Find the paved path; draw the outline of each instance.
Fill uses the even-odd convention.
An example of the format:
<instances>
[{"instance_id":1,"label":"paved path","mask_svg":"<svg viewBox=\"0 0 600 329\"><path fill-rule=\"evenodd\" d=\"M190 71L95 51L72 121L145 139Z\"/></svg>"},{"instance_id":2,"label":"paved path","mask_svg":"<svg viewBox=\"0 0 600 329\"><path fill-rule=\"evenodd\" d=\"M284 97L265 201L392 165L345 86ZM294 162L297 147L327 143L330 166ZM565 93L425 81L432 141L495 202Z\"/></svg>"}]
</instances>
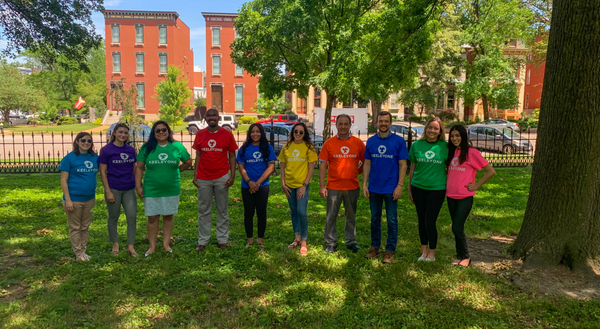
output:
<instances>
[{"instance_id":1,"label":"paved path","mask_svg":"<svg viewBox=\"0 0 600 329\"><path fill-rule=\"evenodd\" d=\"M105 126L100 126L87 130L84 131L86 132L102 132L110 127L109 125L103 125Z\"/></svg>"}]
</instances>

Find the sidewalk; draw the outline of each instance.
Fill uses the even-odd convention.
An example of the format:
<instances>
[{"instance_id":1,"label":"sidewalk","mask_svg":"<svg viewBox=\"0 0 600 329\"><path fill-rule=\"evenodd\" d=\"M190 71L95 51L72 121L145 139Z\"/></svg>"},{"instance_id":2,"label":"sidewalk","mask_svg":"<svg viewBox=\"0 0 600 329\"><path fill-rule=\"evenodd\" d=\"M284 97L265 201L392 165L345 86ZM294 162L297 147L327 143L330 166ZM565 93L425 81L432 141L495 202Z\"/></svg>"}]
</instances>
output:
<instances>
[{"instance_id":1,"label":"sidewalk","mask_svg":"<svg viewBox=\"0 0 600 329\"><path fill-rule=\"evenodd\" d=\"M110 127L109 125L102 125L104 126L100 126L87 130L84 131L86 132L92 133L95 132L102 132Z\"/></svg>"}]
</instances>

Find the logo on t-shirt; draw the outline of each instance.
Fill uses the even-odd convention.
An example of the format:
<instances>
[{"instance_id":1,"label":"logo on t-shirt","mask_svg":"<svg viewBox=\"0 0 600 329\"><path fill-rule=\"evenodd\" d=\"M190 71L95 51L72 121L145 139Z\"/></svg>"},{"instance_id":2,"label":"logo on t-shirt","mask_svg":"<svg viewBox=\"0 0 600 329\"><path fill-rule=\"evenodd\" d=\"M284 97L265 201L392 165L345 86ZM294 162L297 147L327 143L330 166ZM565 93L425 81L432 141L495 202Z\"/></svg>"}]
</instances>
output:
<instances>
[{"instance_id":1,"label":"logo on t-shirt","mask_svg":"<svg viewBox=\"0 0 600 329\"><path fill-rule=\"evenodd\" d=\"M464 168L459 167L459 161L458 157L455 157L451 162L451 164L449 168L449 170L461 171L465 172L467 170Z\"/></svg>"},{"instance_id":2,"label":"logo on t-shirt","mask_svg":"<svg viewBox=\"0 0 600 329\"><path fill-rule=\"evenodd\" d=\"M257 151L253 153L253 157L257 160L261 158L262 157L262 153L259 151Z\"/></svg>"},{"instance_id":3,"label":"logo on t-shirt","mask_svg":"<svg viewBox=\"0 0 600 329\"><path fill-rule=\"evenodd\" d=\"M437 160L433 158L437 155L436 154L434 151L430 150L429 150L425 152L424 157L426 158L420 157L417 158L417 162L426 163L442 164L444 162L441 160Z\"/></svg>"},{"instance_id":4,"label":"logo on t-shirt","mask_svg":"<svg viewBox=\"0 0 600 329\"><path fill-rule=\"evenodd\" d=\"M212 139L208 141L208 145L210 148L214 148L216 145L217 144L215 140L213 139Z\"/></svg>"},{"instance_id":5,"label":"logo on t-shirt","mask_svg":"<svg viewBox=\"0 0 600 329\"><path fill-rule=\"evenodd\" d=\"M203 151L212 151L223 152L223 148L216 148L217 143L216 140L212 139L211 139L207 141L208 148L204 147L200 149Z\"/></svg>"},{"instance_id":6,"label":"logo on t-shirt","mask_svg":"<svg viewBox=\"0 0 600 329\"><path fill-rule=\"evenodd\" d=\"M458 157L456 157L452 160L451 165L454 166L455 166L455 167L459 165L459 161Z\"/></svg>"},{"instance_id":7,"label":"logo on t-shirt","mask_svg":"<svg viewBox=\"0 0 600 329\"><path fill-rule=\"evenodd\" d=\"M120 153L120 156L122 160L127 160L129 157L129 155L125 153Z\"/></svg>"},{"instance_id":8,"label":"logo on t-shirt","mask_svg":"<svg viewBox=\"0 0 600 329\"><path fill-rule=\"evenodd\" d=\"M77 168L77 172L83 173L92 172L97 172L97 170L96 168L92 168L94 167L94 163L86 160L83 163L86 168Z\"/></svg>"},{"instance_id":9,"label":"logo on t-shirt","mask_svg":"<svg viewBox=\"0 0 600 329\"><path fill-rule=\"evenodd\" d=\"M168 156L168 154L164 153L160 153L158 156L158 158L162 161L163 161L167 160Z\"/></svg>"},{"instance_id":10,"label":"logo on t-shirt","mask_svg":"<svg viewBox=\"0 0 600 329\"><path fill-rule=\"evenodd\" d=\"M345 146L341 147L340 152L341 150L341 153L345 155L349 153L350 149L348 148L350 147Z\"/></svg>"},{"instance_id":11,"label":"logo on t-shirt","mask_svg":"<svg viewBox=\"0 0 600 329\"><path fill-rule=\"evenodd\" d=\"M300 154L300 151L298 150L293 150L292 155L294 158L298 158Z\"/></svg>"},{"instance_id":12,"label":"logo on t-shirt","mask_svg":"<svg viewBox=\"0 0 600 329\"><path fill-rule=\"evenodd\" d=\"M381 145L378 147L378 151L380 155L381 155L385 154L387 149L385 145Z\"/></svg>"},{"instance_id":13,"label":"logo on t-shirt","mask_svg":"<svg viewBox=\"0 0 600 329\"><path fill-rule=\"evenodd\" d=\"M428 159L433 159L431 158L435 157L435 153L432 151L430 150L425 153L425 157Z\"/></svg>"},{"instance_id":14,"label":"logo on t-shirt","mask_svg":"<svg viewBox=\"0 0 600 329\"><path fill-rule=\"evenodd\" d=\"M89 169L93 168L93 163L90 161L85 161L84 164L85 165L87 169Z\"/></svg>"}]
</instances>

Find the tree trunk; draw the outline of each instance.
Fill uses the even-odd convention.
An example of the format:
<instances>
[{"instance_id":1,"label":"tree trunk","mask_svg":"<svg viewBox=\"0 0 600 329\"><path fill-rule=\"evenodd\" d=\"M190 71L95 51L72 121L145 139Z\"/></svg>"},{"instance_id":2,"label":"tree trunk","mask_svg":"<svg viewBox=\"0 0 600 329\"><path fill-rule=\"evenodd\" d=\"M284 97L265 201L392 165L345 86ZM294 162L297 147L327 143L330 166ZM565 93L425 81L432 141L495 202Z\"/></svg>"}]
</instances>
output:
<instances>
[{"instance_id":1,"label":"tree trunk","mask_svg":"<svg viewBox=\"0 0 600 329\"><path fill-rule=\"evenodd\" d=\"M372 126L376 128L377 128L377 115L381 112L382 102L373 100L371 100L372 108Z\"/></svg>"},{"instance_id":2,"label":"tree trunk","mask_svg":"<svg viewBox=\"0 0 600 329\"><path fill-rule=\"evenodd\" d=\"M489 104L487 96L484 94L482 94L482 102L484 118L484 121L489 119Z\"/></svg>"},{"instance_id":3,"label":"tree trunk","mask_svg":"<svg viewBox=\"0 0 600 329\"><path fill-rule=\"evenodd\" d=\"M327 89L325 89L325 91L327 95L327 99L325 112L324 117L324 121L323 136L324 140L330 139L329 138L331 134L331 116L333 105L335 101L336 97L333 95L329 94Z\"/></svg>"},{"instance_id":4,"label":"tree trunk","mask_svg":"<svg viewBox=\"0 0 600 329\"><path fill-rule=\"evenodd\" d=\"M529 197L523 223L518 238L509 251L515 257L524 258L526 267L541 267L563 264L573 269L589 270L588 259L600 255L600 146L600 65L600 3L596 0L555 0L553 4L552 25L550 33L539 123L537 147L533 169Z\"/></svg>"},{"instance_id":5,"label":"tree trunk","mask_svg":"<svg viewBox=\"0 0 600 329\"><path fill-rule=\"evenodd\" d=\"M10 109L3 109L2 112L4 120L4 128L6 128L10 126L10 116L9 118L10 113Z\"/></svg>"}]
</instances>

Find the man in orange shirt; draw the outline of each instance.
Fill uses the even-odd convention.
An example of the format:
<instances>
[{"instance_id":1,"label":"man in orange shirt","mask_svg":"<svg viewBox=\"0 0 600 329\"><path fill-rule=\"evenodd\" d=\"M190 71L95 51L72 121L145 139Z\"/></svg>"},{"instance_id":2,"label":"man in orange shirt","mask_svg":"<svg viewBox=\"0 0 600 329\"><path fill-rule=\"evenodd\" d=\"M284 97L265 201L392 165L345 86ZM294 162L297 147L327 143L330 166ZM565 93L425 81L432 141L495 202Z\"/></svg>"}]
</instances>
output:
<instances>
[{"instance_id":1,"label":"man in orange shirt","mask_svg":"<svg viewBox=\"0 0 600 329\"><path fill-rule=\"evenodd\" d=\"M360 139L350 135L351 119L346 113L337 116L336 124L337 136L330 138L325 142L319 155L320 163L319 176L321 197L327 198L327 210L324 237L326 244L326 251L333 254L336 250L337 239L336 222L341 203L344 203L346 219L345 231L346 247L355 253L360 249L356 242L355 214L360 193L358 176L362 171L362 164L364 160L365 145ZM328 173L327 183L325 186L325 177Z\"/></svg>"}]
</instances>

